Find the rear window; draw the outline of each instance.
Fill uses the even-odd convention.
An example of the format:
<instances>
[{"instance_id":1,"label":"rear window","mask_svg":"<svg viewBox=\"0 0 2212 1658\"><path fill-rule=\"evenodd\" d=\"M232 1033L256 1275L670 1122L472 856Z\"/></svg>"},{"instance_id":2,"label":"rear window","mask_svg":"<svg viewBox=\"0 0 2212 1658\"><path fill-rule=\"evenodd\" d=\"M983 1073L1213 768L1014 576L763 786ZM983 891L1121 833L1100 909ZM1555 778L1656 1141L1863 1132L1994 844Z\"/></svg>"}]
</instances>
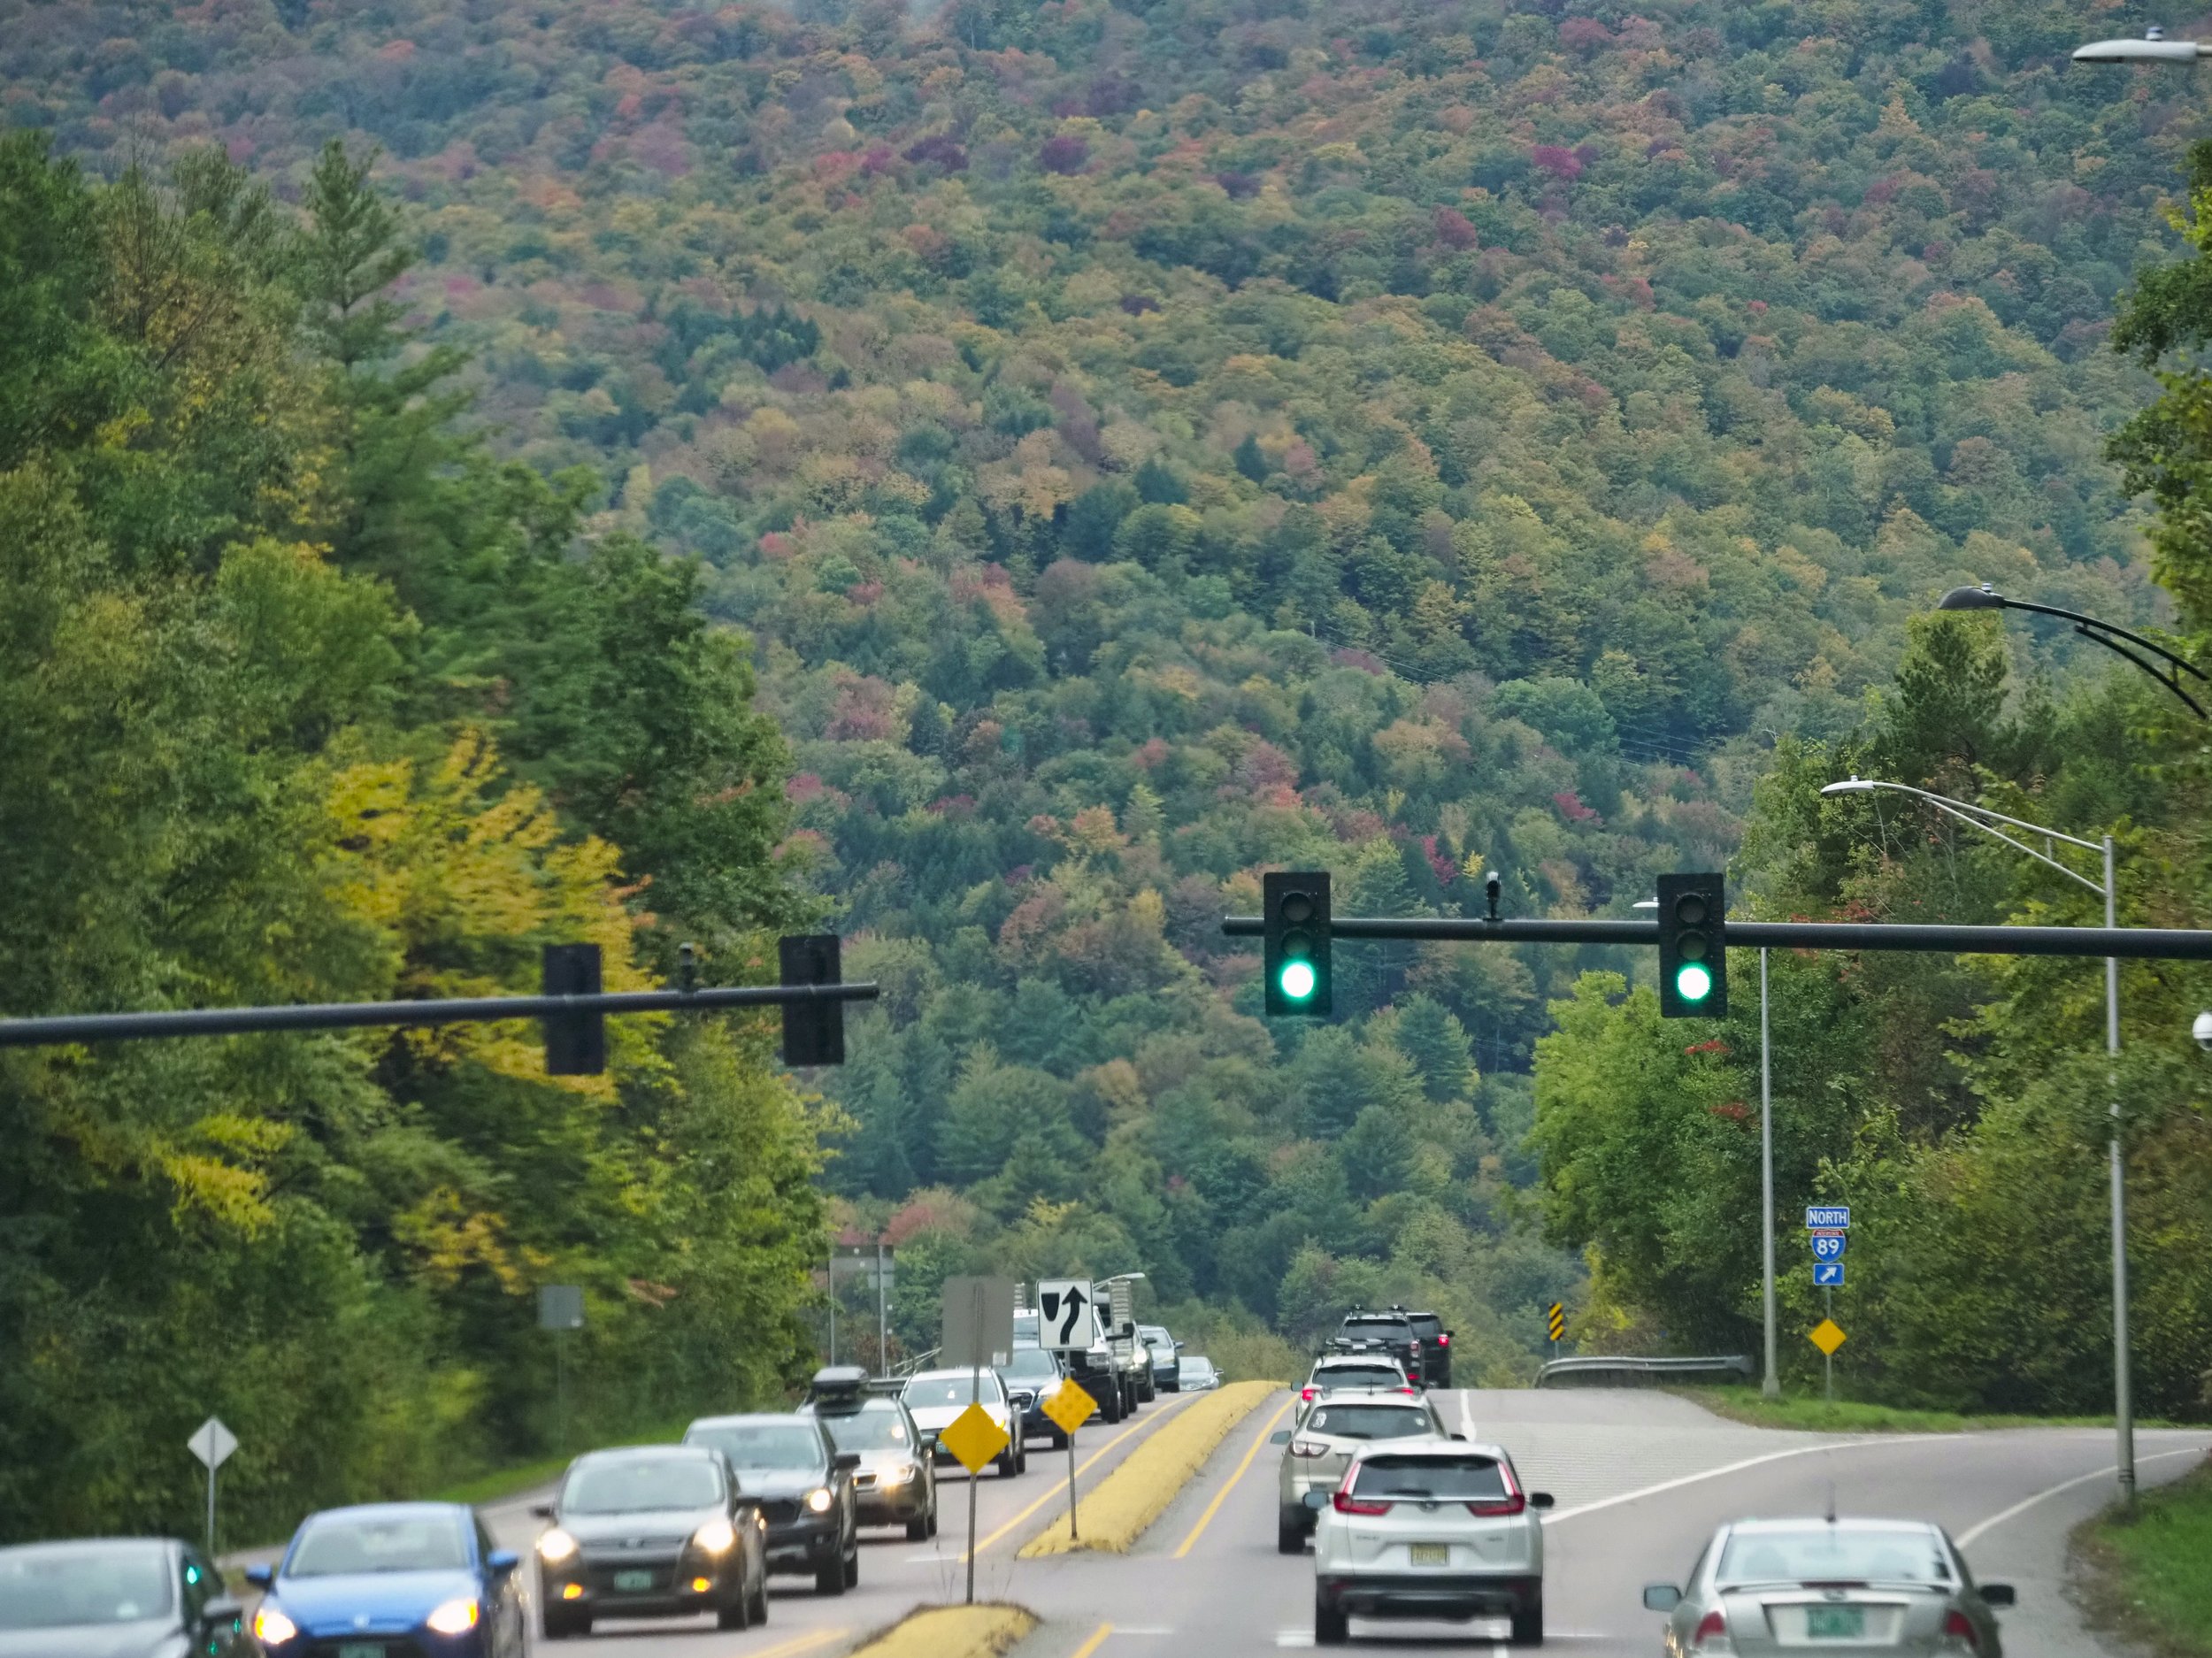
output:
<instances>
[{"instance_id":1,"label":"rear window","mask_svg":"<svg viewBox=\"0 0 2212 1658\"><path fill-rule=\"evenodd\" d=\"M1409 1324L1401 1318L1347 1318L1343 1324L1342 1333L1349 1337L1391 1340L1404 1340L1411 1334Z\"/></svg>"},{"instance_id":2,"label":"rear window","mask_svg":"<svg viewBox=\"0 0 2212 1658\"><path fill-rule=\"evenodd\" d=\"M1369 1498L1423 1499L1467 1501L1502 1501L1510 1494L1504 1472L1494 1460L1473 1455L1453 1456L1408 1456L1386 1455L1369 1456L1360 1462L1353 1490L1355 1495Z\"/></svg>"},{"instance_id":3,"label":"rear window","mask_svg":"<svg viewBox=\"0 0 2212 1658\"><path fill-rule=\"evenodd\" d=\"M1342 1365L1317 1370L1312 1379L1317 1386L1332 1388L1391 1388L1405 1386L1404 1378L1394 1366Z\"/></svg>"},{"instance_id":4,"label":"rear window","mask_svg":"<svg viewBox=\"0 0 2212 1658\"><path fill-rule=\"evenodd\" d=\"M1949 1583L1951 1573L1942 1544L1934 1533L1920 1528L1886 1531L1821 1525L1792 1531L1764 1531L1732 1537L1723 1554L1717 1578L1721 1585L1821 1582Z\"/></svg>"},{"instance_id":5,"label":"rear window","mask_svg":"<svg viewBox=\"0 0 2212 1658\"><path fill-rule=\"evenodd\" d=\"M1412 1330L1425 1340L1430 1340L1441 1334L1443 1327L1440 1317L1431 1315L1414 1315L1409 1321Z\"/></svg>"},{"instance_id":6,"label":"rear window","mask_svg":"<svg viewBox=\"0 0 2212 1658\"><path fill-rule=\"evenodd\" d=\"M985 1370L979 1380L965 1374L956 1378L917 1378L908 1383L903 1396L910 1409L965 1405L974 1401L991 1405L1002 1401L996 1373Z\"/></svg>"},{"instance_id":7,"label":"rear window","mask_svg":"<svg viewBox=\"0 0 2212 1658\"><path fill-rule=\"evenodd\" d=\"M1368 1440L1421 1437L1436 1432L1427 1411L1379 1404L1322 1404L1312 1412L1306 1424L1312 1432L1340 1438Z\"/></svg>"}]
</instances>

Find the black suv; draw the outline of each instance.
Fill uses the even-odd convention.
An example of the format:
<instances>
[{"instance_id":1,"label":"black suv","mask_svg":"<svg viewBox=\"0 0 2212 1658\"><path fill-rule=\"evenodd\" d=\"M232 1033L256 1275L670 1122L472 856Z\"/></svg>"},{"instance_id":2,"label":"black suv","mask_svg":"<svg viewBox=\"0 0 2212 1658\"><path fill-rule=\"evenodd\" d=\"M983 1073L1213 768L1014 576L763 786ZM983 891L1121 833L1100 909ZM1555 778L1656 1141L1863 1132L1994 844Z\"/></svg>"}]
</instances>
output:
<instances>
[{"instance_id":1,"label":"black suv","mask_svg":"<svg viewBox=\"0 0 2212 1658\"><path fill-rule=\"evenodd\" d=\"M767 1570L772 1572L813 1574L818 1593L837 1596L857 1585L859 1561L855 1474L862 1461L858 1454L841 1452L820 1420L814 1416L755 1414L701 1418L688 1425L683 1440L687 1446L705 1446L720 1453L733 1471L741 1490L757 1501L766 1522Z\"/></svg>"},{"instance_id":2,"label":"black suv","mask_svg":"<svg viewBox=\"0 0 2212 1658\"><path fill-rule=\"evenodd\" d=\"M1424 1344L1408 1315L1402 1310L1368 1311L1356 1309L1345 1316L1337 1335L1328 1344L1332 1349L1341 1352L1361 1351L1381 1352L1398 1362L1409 1379L1422 1384L1425 1379Z\"/></svg>"},{"instance_id":3,"label":"black suv","mask_svg":"<svg viewBox=\"0 0 2212 1658\"><path fill-rule=\"evenodd\" d=\"M1405 1317L1419 1339L1423 1384L1429 1388L1448 1389L1451 1386L1451 1332L1443 1327L1440 1316L1433 1312L1412 1311L1395 1306L1390 1310Z\"/></svg>"}]
</instances>

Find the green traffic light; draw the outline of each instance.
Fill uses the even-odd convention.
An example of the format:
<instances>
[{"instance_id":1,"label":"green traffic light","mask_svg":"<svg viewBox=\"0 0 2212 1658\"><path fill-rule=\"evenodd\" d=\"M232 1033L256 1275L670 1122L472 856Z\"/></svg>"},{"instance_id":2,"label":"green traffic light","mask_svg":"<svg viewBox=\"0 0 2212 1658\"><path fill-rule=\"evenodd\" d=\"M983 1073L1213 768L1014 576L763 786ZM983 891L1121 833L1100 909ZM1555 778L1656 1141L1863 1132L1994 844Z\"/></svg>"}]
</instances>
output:
<instances>
[{"instance_id":1,"label":"green traffic light","mask_svg":"<svg viewBox=\"0 0 2212 1658\"><path fill-rule=\"evenodd\" d=\"M1703 1001L1712 989L1712 976L1709 969L1699 963L1685 963L1678 969L1676 976L1676 991L1685 1002L1695 1002Z\"/></svg>"},{"instance_id":2,"label":"green traffic light","mask_svg":"<svg viewBox=\"0 0 2212 1658\"><path fill-rule=\"evenodd\" d=\"M1279 972L1279 987L1282 994L1290 1001L1302 1002L1307 1000L1314 994L1317 983L1315 970L1310 963L1300 960L1286 962Z\"/></svg>"}]
</instances>

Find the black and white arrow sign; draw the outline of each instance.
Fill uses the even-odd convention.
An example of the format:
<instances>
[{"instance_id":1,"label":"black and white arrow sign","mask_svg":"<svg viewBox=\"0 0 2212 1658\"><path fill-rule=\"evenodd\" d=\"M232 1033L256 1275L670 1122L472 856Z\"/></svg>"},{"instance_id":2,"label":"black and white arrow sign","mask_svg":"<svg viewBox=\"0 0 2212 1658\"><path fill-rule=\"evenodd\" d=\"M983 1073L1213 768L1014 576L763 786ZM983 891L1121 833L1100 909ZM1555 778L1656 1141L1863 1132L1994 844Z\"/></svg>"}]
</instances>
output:
<instances>
[{"instance_id":1,"label":"black and white arrow sign","mask_svg":"<svg viewBox=\"0 0 2212 1658\"><path fill-rule=\"evenodd\" d=\"M1087 1315L1093 1300L1088 1286L1082 1280L1041 1280L1039 1286L1041 1345L1056 1350L1087 1350L1094 1339L1094 1319Z\"/></svg>"}]
</instances>

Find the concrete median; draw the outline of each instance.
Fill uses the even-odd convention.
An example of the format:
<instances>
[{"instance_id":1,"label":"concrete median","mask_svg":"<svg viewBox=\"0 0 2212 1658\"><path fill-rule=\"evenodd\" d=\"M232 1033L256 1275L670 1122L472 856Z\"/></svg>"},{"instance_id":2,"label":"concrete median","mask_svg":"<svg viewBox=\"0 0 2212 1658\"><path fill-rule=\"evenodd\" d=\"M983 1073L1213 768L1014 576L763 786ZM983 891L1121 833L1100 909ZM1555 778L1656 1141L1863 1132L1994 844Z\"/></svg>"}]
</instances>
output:
<instances>
[{"instance_id":1,"label":"concrete median","mask_svg":"<svg viewBox=\"0 0 2212 1658\"><path fill-rule=\"evenodd\" d=\"M1025 1608L1006 1603L985 1603L971 1606L923 1608L915 1611L855 1649L847 1658L998 1658L1036 1627L1039 1618Z\"/></svg>"},{"instance_id":2,"label":"concrete median","mask_svg":"<svg viewBox=\"0 0 2212 1658\"><path fill-rule=\"evenodd\" d=\"M1273 1381L1238 1382L1203 1396L1157 1429L1079 1501L1079 1537L1072 1536L1065 1514L1018 1552L1021 1558L1033 1558L1083 1549L1125 1554L1195 1474L1235 1426L1283 1385Z\"/></svg>"}]
</instances>

